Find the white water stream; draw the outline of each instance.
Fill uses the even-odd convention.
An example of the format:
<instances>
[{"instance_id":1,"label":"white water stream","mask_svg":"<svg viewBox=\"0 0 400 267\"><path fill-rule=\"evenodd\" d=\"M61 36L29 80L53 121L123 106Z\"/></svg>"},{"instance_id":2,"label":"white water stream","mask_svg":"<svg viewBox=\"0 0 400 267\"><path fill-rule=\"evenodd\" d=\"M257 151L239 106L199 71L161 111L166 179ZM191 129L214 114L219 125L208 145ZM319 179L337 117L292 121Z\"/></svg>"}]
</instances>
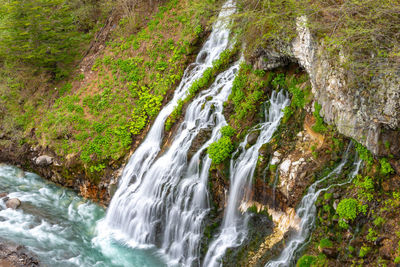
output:
<instances>
[{"instance_id":1,"label":"white water stream","mask_svg":"<svg viewBox=\"0 0 400 267\"><path fill-rule=\"evenodd\" d=\"M187 108L185 116L168 149L160 156L161 145L165 120L172 111L178 100L185 96L190 85L204 73L228 46L228 38L230 34L226 24L229 17L235 10L231 0L224 5L210 36L199 53L195 63L186 70L183 80L177 89L173 99L159 114L146 138L131 157L123 172L118 190L112 200L104 223L99 224L99 231L133 247L141 247L156 246L164 253L170 265L181 264L186 266L199 265L199 244L202 234L202 223L209 210L207 187L208 173L211 162L208 156L202 157L204 151L209 145L220 137L219 129L226 124L222 113L223 104L231 93L232 83L238 68L238 62L217 76L214 83L210 87L199 94ZM211 137L193 156L189 163L187 156L193 141L202 129L212 129Z\"/></svg>"},{"instance_id":2,"label":"white water stream","mask_svg":"<svg viewBox=\"0 0 400 267\"><path fill-rule=\"evenodd\" d=\"M309 187L306 195L302 199L296 211L297 215L301 219L300 226L300 230L287 242L286 246L278 258L269 262L264 266L269 267L278 267L295 266L296 254L303 246L310 235L314 225L317 210L315 204L321 192L326 191L335 186L341 186L351 182L354 177L358 174L362 161L359 159L354 162L354 170L349 176L349 180L340 184L332 184L324 188L317 190L318 185L329 179L334 179L337 175L341 173L343 168L347 162L349 149L352 145L349 145L340 164L325 177L317 181Z\"/></svg>"},{"instance_id":3,"label":"white water stream","mask_svg":"<svg viewBox=\"0 0 400 267\"><path fill-rule=\"evenodd\" d=\"M259 126L260 133L256 143L252 146L246 149L248 135L240 145L235 154L240 153L239 158L231 160L230 169L230 182L229 197L227 201L227 205L220 233L217 237L210 245L204 261L203 266L218 266L222 265L220 261L228 248L239 246L247 236L247 217L239 211L240 203L249 199L247 194L250 190L251 182L258 159L258 152L262 145L269 142L273 134L279 125L280 121L283 116L283 110L290 102L288 97L281 90L278 94L274 91L271 96L269 109L265 116L266 122Z\"/></svg>"},{"instance_id":4,"label":"white water stream","mask_svg":"<svg viewBox=\"0 0 400 267\"><path fill-rule=\"evenodd\" d=\"M104 267L119 266L142 267L158 267L166 265L159 257L154 249L131 249L123 246L112 240L96 237L96 224L99 219L104 218L105 212L103 208L78 196L75 192L55 185L32 173L25 172L17 168L0 163L0 192L8 192L8 198L18 198L22 203L18 209L14 210L6 207L6 198L0 198L0 241L7 244L14 243L18 245L23 245L37 256L41 266L58 267L76 267L89 266Z\"/></svg>"}]
</instances>

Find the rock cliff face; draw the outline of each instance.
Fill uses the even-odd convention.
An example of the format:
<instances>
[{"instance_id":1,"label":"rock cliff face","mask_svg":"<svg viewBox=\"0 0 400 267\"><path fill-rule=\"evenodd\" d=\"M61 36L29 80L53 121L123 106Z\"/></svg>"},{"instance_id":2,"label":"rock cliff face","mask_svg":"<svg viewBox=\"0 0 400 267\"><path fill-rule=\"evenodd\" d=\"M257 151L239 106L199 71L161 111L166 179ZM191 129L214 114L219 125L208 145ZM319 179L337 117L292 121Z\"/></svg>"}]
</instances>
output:
<instances>
[{"instance_id":1,"label":"rock cliff face","mask_svg":"<svg viewBox=\"0 0 400 267\"><path fill-rule=\"evenodd\" d=\"M283 44L279 51L270 48L257 50L254 54L253 64L258 68L267 70L287 65L289 61L295 61L304 68L309 75L312 86L312 91L316 101L322 106L321 113L326 123L336 126L338 131L345 136L350 137L367 147L374 155L383 156L391 154L400 158L400 70L395 73L390 72L380 77L374 77L368 86L359 85L351 73L341 67L347 58L343 55L339 56L339 62L333 60L326 50L322 42L316 40L306 25L306 17L300 17L297 23L298 36L292 43L290 48ZM388 65L388 69L393 68Z\"/></svg>"},{"instance_id":2,"label":"rock cliff face","mask_svg":"<svg viewBox=\"0 0 400 267\"><path fill-rule=\"evenodd\" d=\"M332 62L324 48L324 45L315 41L310 31L305 25L306 21L305 17L300 17L297 24L298 36L292 43L292 49L293 55L308 73L312 84L312 88L315 98L322 107L321 112L326 122L335 125L340 133L352 138L364 145L376 155L383 155L392 154L396 156L400 156L400 84L400 77L394 73L389 73L384 77L374 77L369 88L363 88L354 84L354 77L339 66L346 60L345 56L340 56L341 62Z\"/></svg>"}]
</instances>

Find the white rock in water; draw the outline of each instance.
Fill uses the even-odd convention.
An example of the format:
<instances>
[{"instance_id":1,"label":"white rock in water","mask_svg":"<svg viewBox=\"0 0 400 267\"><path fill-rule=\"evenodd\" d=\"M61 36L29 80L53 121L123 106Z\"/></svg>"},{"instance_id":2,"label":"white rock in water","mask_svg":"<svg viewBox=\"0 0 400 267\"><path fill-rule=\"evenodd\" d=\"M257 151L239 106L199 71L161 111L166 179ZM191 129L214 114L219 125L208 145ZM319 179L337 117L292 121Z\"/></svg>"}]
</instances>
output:
<instances>
[{"instance_id":1,"label":"white rock in water","mask_svg":"<svg viewBox=\"0 0 400 267\"><path fill-rule=\"evenodd\" d=\"M6 206L7 208L16 209L21 205L21 201L20 200L16 198L11 198L13 199L9 199L6 203Z\"/></svg>"},{"instance_id":2,"label":"white rock in water","mask_svg":"<svg viewBox=\"0 0 400 267\"><path fill-rule=\"evenodd\" d=\"M53 162L53 158L49 156L45 155L44 155L37 157L35 161L36 165L43 166L47 166L52 164Z\"/></svg>"}]
</instances>

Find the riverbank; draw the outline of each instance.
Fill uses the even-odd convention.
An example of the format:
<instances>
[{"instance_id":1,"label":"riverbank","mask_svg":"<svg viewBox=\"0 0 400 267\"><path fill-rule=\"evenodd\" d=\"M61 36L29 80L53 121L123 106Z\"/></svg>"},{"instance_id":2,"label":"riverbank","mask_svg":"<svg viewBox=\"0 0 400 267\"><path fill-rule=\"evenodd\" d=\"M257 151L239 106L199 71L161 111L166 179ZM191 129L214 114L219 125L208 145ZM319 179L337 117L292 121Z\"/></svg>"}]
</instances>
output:
<instances>
[{"instance_id":1,"label":"riverbank","mask_svg":"<svg viewBox=\"0 0 400 267\"><path fill-rule=\"evenodd\" d=\"M21 245L17 245L8 241L0 239L0 267L21 267L30 266L28 267L40 266L39 260L38 260L37 256L30 252L25 247Z\"/></svg>"}]
</instances>

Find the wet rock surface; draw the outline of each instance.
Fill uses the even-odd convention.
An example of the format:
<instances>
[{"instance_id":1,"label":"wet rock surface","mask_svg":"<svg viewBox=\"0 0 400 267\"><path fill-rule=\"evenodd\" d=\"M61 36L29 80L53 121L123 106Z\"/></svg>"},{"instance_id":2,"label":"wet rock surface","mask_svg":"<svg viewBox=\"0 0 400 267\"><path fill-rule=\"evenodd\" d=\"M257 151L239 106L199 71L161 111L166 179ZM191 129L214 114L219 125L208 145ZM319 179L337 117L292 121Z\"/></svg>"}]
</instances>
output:
<instances>
[{"instance_id":1,"label":"wet rock surface","mask_svg":"<svg viewBox=\"0 0 400 267\"><path fill-rule=\"evenodd\" d=\"M34 254L30 252L23 246L10 243L4 240L0 240L0 267L31 267L40 266L38 258Z\"/></svg>"},{"instance_id":2,"label":"wet rock surface","mask_svg":"<svg viewBox=\"0 0 400 267\"><path fill-rule=\"evenodd\" d=\"M13 198L6 201L6 206L7 208L16 209L21 205L21 201L17 198Z\"/></svg>"}]
</instances>

